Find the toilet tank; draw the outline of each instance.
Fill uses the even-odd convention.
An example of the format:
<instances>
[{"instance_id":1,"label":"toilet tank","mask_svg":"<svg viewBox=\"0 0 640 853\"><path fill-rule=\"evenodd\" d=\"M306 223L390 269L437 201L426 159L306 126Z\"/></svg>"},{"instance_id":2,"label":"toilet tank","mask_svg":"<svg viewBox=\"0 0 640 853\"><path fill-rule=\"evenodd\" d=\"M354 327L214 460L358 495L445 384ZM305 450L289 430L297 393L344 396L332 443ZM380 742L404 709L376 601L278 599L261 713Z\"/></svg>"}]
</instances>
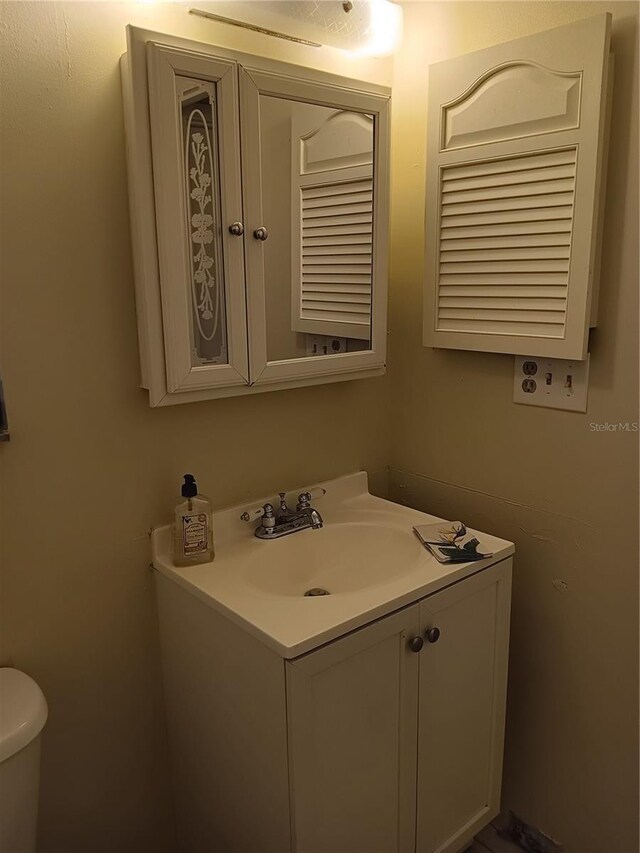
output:
<instances>
[{"instance_id":1,"label":"toilet tank","mask_svg":"<svg viewBox=\"0 0 640 853\"><path fill-rule=\"evenodd\" d=\"M0 853L35 853L36 845L41 733L46 721L48 712L46 700L39 686L28 675L13 668L0 668Z\"/></svg>"}]
</instances>

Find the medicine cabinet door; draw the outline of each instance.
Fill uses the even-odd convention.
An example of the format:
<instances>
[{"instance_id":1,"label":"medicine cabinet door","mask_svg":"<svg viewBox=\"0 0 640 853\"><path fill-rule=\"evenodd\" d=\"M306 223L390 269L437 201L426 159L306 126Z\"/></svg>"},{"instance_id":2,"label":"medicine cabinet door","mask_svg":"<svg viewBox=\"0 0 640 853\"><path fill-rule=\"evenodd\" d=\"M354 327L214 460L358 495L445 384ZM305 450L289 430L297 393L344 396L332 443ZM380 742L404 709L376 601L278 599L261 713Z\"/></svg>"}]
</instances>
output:
<instances>
[{"instance_id":1,"label":"medicine cabinet door","mask_svg":"<svg viewBox=\"0 0 640 853\"><path fill-rule=\"evenodd\" d=\"M244 277L242 208L238 119L237 62L203 55L152 42L147 45L149 95L158 252L167 388L170 393L243 385L249 382Z\"/></svg>"},{"instance_id":2,"label":"medicine cabinet door","mask_svg":"<svg viewBox=\"0 0 640 853\"><path fill-rule=\"evenodd\" d=\"M241 121L250 362L251 382L258 385L323 376L336 376L384 367L386 355L387 233L388 223L388 89L325 75L295 67L295 77L287 76L280 65L275 72L240 66Z\"/></svg>"}]
</instances>

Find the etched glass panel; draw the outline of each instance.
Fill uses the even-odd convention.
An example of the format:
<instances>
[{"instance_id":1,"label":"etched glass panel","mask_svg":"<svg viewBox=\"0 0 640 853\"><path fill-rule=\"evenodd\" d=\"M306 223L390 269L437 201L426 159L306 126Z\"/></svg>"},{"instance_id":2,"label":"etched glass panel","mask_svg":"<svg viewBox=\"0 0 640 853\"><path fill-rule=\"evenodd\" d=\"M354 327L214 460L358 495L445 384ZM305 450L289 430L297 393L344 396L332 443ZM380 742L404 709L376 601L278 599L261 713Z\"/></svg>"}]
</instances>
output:
<instances>
[{"instance_id":1,"label":"etched glass panel","mask_svg":"<svg viewBox=\"0 0 640 853\"><path fill-rule=\"evenodd\" d=\"M183 143L190 271L189 270L191 314L191 362L193 366L208 364L227 364L228 358L223 257L223 248L221 236L220 184L215 93L215 84L183 79L184 89L181 100Z\"/></svg>"}]
</instances>

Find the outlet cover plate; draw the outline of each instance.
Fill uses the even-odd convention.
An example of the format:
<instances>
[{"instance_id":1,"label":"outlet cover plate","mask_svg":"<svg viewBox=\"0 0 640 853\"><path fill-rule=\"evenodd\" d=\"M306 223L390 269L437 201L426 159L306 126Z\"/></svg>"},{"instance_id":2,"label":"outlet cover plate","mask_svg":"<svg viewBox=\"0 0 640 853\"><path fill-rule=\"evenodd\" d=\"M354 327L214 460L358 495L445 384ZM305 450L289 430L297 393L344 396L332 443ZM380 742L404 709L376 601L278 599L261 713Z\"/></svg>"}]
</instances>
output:
<instances>
[{"instance_id":1,"label":"outlet cover plate","mask_svg":"<svg viewBox=\"0 0 640 853\"><path fill-rule=\"evenodd\" d=\"M343 337L320 335L307 333L306 338L306 344L307 356L333 355L347 352L347 338Z\"/></svg>"},{"instance_id":2,"label":"outlet cover plate","mask_svg":"<svg viewBox=\"0 0 640 853\"><path fill-rule=\"evenodd\" d=\"M589 366L589 354L585 361L519 356L515 356L514 391L514 402L522 404L580 412L587 412L587 405Z\"/></svg>"}]
</instances>

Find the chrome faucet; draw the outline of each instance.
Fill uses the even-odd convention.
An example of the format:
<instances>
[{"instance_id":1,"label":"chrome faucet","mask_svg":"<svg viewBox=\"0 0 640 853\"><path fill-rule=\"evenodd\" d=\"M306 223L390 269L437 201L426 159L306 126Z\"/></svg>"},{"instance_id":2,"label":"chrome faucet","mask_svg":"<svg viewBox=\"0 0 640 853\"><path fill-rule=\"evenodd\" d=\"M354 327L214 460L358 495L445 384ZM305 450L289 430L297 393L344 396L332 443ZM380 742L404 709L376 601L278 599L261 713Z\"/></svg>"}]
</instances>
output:
<instances>
[{"instance_id":1,"label":"chrome faucet","mask_svg":"<svg viewBox=\"0 0 640 853\"><path fill-rule=\"evenodd\" d=\"M311 496L309 492L300 493L295 511L289 508L286 502L285 493L279 493L280 501L279 509L275 511L273 505L268 503L263 506L260 523L255 530L255 536L262 539L275 539L303 529L319 529L323 527L323 519L319 512L311 506Z\"/></svg>"},{"instance_id":2,"label":"chrome faucet","mask_svg":"<svg viewBox=\"0 0 640 853\"><path fill-rule=\"evenodd\" d=\"M308 518L309 526L313 529L319 529L323 527L323 520L319 512L310 505L311 495L309 492L304 492L299 495L297 507L296 511L299 516Z\"/></svg>"}]
</instances>

